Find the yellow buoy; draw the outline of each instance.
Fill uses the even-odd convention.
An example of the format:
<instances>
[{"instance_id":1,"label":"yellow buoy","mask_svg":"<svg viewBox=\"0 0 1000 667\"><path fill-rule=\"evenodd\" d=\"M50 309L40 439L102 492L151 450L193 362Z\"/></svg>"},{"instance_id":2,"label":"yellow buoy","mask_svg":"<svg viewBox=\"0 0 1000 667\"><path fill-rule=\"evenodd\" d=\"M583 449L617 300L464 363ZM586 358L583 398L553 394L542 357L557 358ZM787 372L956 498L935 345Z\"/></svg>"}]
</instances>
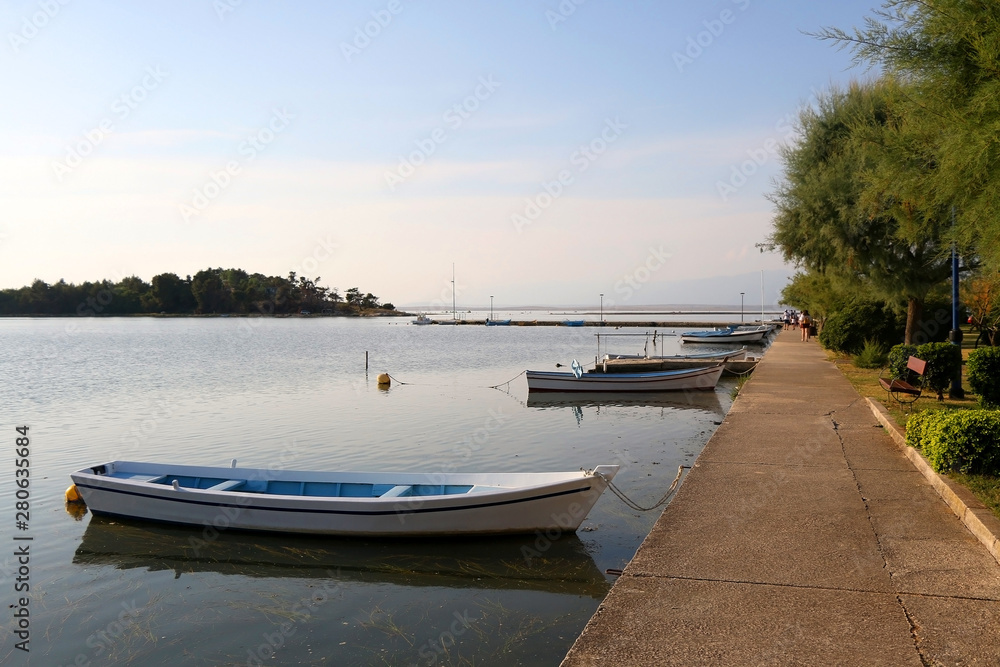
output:
<instances>
[{"instance_id":1,"label":"yellow buoy","mask_svg":"<svg viewBox=\"0 0 1000 667\"><path fill-rule=\"evenodd\" d=\"M83 501L76 488L75 484L71 484L65 493L65 498L67 502L76 503Z\"/></svg>"},{"instance_id":2,"label":"yellow buoy","mask_svg":"<svg viewBox=\"0 0 1000 667\"><path fill-rule=\"evenodd\" d=\"M390 385L390 378L389 374L385 373L380 373L377 377L377 384L381 386L386 386Z\"/></svg>"}]
</instances>

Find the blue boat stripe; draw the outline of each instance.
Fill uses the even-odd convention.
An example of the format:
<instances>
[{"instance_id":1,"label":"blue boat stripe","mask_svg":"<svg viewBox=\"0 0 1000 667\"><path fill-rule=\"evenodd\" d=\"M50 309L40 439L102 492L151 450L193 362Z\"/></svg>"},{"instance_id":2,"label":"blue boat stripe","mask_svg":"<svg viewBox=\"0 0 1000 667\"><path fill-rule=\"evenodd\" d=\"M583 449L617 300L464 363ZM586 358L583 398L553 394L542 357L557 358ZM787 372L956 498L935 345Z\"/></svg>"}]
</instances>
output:
<instances>
[{"instance_id":1,"label":"blue boat stripe","mask_svg":"<svg viewBox=\"0 0 1000 667\"><path fill-rule=\"evenodd\" d=\"M554 497L590 491L592 487L573 489L530 497L478 504L474 505L424 508L411 508L397 507L391 510L376 510L372 511L356 510L340 510L282 507L264 507L257 505L215 502L159 496L121 489L85 484L76 484L80 487L159 500L216 507L284 512L373 516L469 510L535 501ZM418 499L422 496L407 496L400 499ZM407 503L399 502L394 505L403 505Z\"/></svg>"}]
</instances>

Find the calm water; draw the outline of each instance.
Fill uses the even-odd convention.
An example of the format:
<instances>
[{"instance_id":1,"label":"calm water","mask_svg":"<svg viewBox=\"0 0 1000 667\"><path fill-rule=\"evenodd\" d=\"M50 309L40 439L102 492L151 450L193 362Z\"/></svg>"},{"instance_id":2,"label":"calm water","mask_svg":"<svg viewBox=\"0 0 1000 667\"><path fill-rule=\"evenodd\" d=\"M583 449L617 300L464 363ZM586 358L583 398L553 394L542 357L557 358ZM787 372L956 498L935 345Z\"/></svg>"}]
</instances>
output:
<instances>
[{"instance_id":1,"label":"calm water","mask_svg":"<svg viewBox=\"0 0 1000 667\"><path fill-rule=\"evenodd\" d=\"M626 565L659 514L633 512L610 493L604 494L576 536L536 536L483 540L396 542L226 534L110 521L69 514L62 498L72 470L114 458L204 464L308 469L483 471L575 470L614 462L623 466L614 482L633 498L650 505L665 491L680 465L693 461L728 409L731 380L714 392L617 402L529 400L522 370L589 361L598 353L593 329L554 327L416 327L407 319L0 319L0 437L12 453L20 424L31 427L31 510L29 531L16 531L12 455L0 472L0 554L0 587L4 609L15 603L13 533L34 538L30 545L30 655L16 650L11 616L4 618L1 660L6 664L108 664L539 665L558 665L614 580L603 572ZM644 338L618 338L609 352L641 353ZM376 375L384 370L400 381L387 390L376 387ZM657 341L667 354L680 349L675 338ZM489 388L514 377L508 388Z\"/></svg>"}]
</instances>

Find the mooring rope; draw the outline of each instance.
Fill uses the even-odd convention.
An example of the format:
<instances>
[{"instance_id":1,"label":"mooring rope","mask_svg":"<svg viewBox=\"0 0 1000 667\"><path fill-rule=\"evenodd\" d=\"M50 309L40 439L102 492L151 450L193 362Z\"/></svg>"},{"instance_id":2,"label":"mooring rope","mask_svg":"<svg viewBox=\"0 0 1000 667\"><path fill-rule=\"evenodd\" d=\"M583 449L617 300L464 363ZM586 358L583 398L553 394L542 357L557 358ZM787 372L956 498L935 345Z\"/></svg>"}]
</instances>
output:
<instances>
[{"instance_id":1,"label":"mooring rope","mask_svg":"<svg viewBox=\"0 0 1000 667\"><path fill-rule=\"evenodd\" d=\"M386 375L388 375L392 381L398 384L402 385L413 384L413 383L404 382L398 379L390 374L386 373Z\"/></svg>"},{"instance_id":2,"label":"mooring rope","mask_svg":"<svg viewBox=\"0 0 1000 667\"><path fill-rule=\"evenodd\" d=\"M656 504L650 507L645 507L641 506L629 498L616 486L602 474L597 472L607 483L612 492L630 508L636 511L640 511L645 512L654 510L665 504L676 489L685 468L689 468L691 466L680 465L676 476L672 483L666 492Z\"/></svg>"},{"instance_id":3,"label":"mooring rope","mask_svg":"<svg viewBox=\"0 0 1000 667\"><path fill-rule=\"evenodd\" d=\"M499 383L500 384L490 386L489 388L494 389L498 389L502 386L507 386L509 390L510 383L517 379L526 373L526 370L521 372L509 380L505 382Z\"/></svg>"}]
</instances>

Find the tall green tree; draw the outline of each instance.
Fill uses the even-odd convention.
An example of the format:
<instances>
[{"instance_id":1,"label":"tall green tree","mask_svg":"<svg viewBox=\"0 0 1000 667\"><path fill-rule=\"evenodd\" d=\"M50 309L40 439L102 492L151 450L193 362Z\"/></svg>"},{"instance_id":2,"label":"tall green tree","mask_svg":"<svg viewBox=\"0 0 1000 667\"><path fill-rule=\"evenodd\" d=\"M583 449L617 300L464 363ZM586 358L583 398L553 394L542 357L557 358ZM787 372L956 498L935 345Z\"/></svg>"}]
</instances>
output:
<instances>
[{"instance_id":1,"label":"tall green tree","mask_svg":"<svg viewBox=\"0 0 1000 667\"><path fill-rule=\"evenodd\" d=\"M870 297L883 298L907 307L906 341L910 342L918 327L923 304L930 290L947 278L950 265L942 244L942 228L946 220L941 208L922 207L892 191L872 188L872 175L878 171L884 147L870 140L893 122L894 87L884 81L865 84L854 83L846 90L834 89L820 97L816 107L803 110L798 121L799 141L783 150L784 174L771 198L777 209L769 245L782 251L785 258L810 271L852 281L868 290Z\"/></svg>"},{"instance_id":2,"label":"tall green tree","mask_svg":"<svg viewBox=\"0 0 1000 667\"><path fill-rule=\"evenodd\" d=\"M191 312L195 306L195 300L191 290L190 280L185 280L172 273L164 273L154 276L151 281L150 296L152 304L151 312L159 312L174 313Z\"/></svg>"},{"instance_id":3,"label":"tall green tree","mask_svg":"<svg viewBox=\"0 0 1000 667\"><path fill-rule=\"evenodd\" d=\"M967 253L974 253L989 261L993 268L1000 268L1000 141L1000 12L1000 2L989 0L888 0L865 21L864 26L849 32L838 28L827 28L817 35L852 50L857 63L870 67L880 67L888 76L905 83L907 94L901 98L904 131L894 137L896 159L883 163L882 183L892 183L908 200L920 202L926 208L954 206L957 212L956 238Z\"/></svg>"},{"instance_id":4,"label":"tall green tree","mask_svg":"<svg viewBox=\"0 0 1000 667\"><path fill-rule=\"evenodd\" d=\"M231 309L231 290L226 286L221 277L222 269L208 269L197 272L191 282L191 290L197 305L197 312L202 314L219 313L228 313Z\"/></svg>"}]
</instances>

